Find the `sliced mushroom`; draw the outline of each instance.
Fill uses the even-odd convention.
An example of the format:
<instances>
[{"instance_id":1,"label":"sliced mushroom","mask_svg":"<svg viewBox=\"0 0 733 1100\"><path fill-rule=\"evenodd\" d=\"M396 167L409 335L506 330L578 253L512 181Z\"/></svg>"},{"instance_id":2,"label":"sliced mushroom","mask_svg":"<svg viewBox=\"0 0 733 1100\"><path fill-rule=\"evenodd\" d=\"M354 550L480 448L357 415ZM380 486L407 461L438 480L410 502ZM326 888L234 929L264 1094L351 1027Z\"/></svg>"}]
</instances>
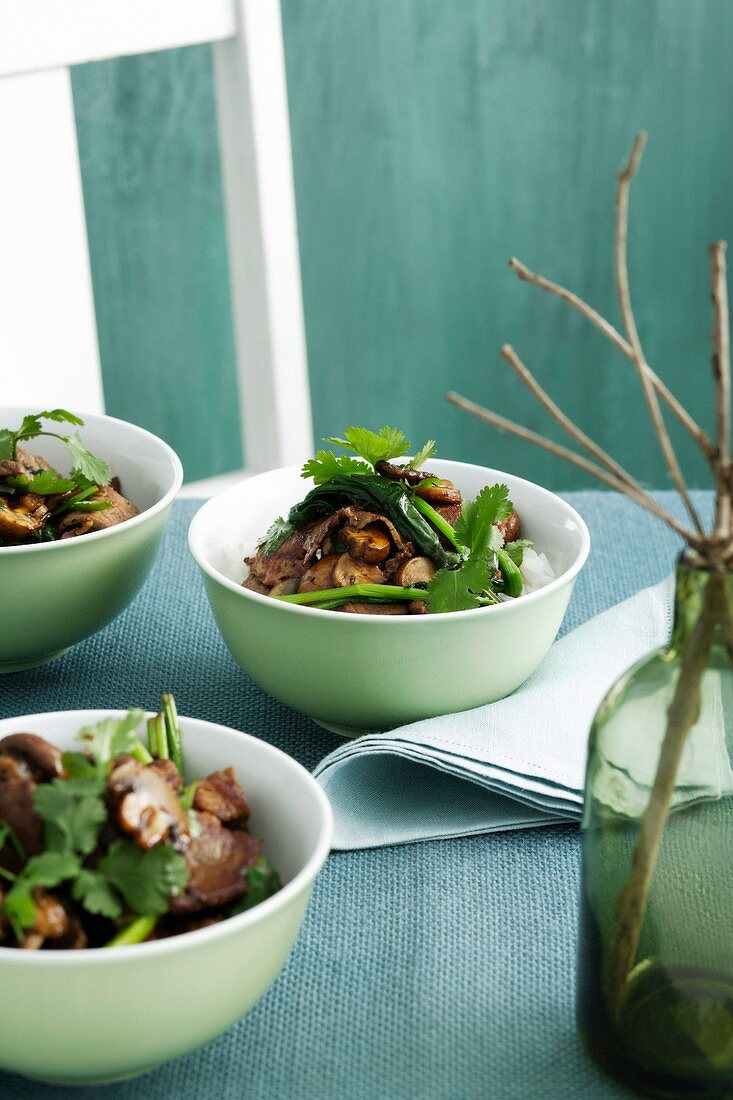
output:
<instances>
[{"instance_id":1,"label":"sliced mushroom","mask_svg":"<svg viewBox=\"0 0 733 1100\"><path fill-rule=\"evenodd\" d=\"M12 828L26 855L39 854L43 848L43 821L34 809L33 800L36 785L25 762L18 757L7 754L0 754L0 822L4 822ZM22 863L22 859L11 842L7 840L0 852L0 865L12 872L18 871Z\"/></svg>"},{"instance_id":2,"label":"sliced mushroom","mask_svg":"<svg viewBox=\"0 0 733 1100\"><path fill-rule=\"evenodd\" d=\"M70 925L69 917L62 903L52 894L44 890L40 889L33 892L33 900L35 907L35 916L33 925L26 931L21 947L26 950L38 950L47 939L54 940L60 940L68 934Z\"/></svg>"},{"instance_id":3,"label":"sliced mushroom","mask_svg":"<svg viewBox=\"0 0 733 1100\"><path fill-rule=\"evenodd\" d=\"M344 527L341 534L350 555L353 559L362 560L368 564L378 564L386 560L392 552L392 543L385 529L380 524L372 523L360 529L349 527Z\"/></svg>"},{"instance_id":4,"label":"sliced mushroom","mask_svg":"<svg viewBox=\"0 0 733 1100\"><path fill-rule=\"evenodd\" d=\"M305 572L300 581L298 591L305 592L323 590L333 587L332 571L340 556L332 553L323 557L311 565Z\"/></svg>"},{"instance_id":5,"label":"sliced mushroom","mask_svg":"<svg viewBox=\"0 0 733 1100\"><path fill-rule=\"evenodd\" d=\"M166 781L153 767L143 765L133 757L121 757L115 764L107 780L108 798L112 810L121 829L132 836L136 843L143 849L149 849L170 837L183 846L187 841L189 833L188 819L176 795Z\"/></svg>"},{"instance_id":6,"label":"sliced mushroom","mask_svg":"<svg viewBox=\"0 0 733 1100\"><path fill-rule=\"evenodd\" d=\"M41 530L49 514L44 498L34 494L27 494L18 498L13 498L12 505L0 497L0 539L11 541L19 541L27 539L35 533Z\"/></svg>"},{"instance_id":7,"label":"sliced mushroom","mask_svg":"<svg viewBox=\"0 0 733 1100\"><path fill-rule=\"evenodd\" d=\"M250 573L244 581L242 587L260 594L266 595L270 595L270 588L251 573Z\"/></svg>"},{"instance_id":8,"label":"sliced mushroom","mask_svg":"<svg viewBox=\"0 0 733 1100\"><path fill-rule=\"evenodd\" d=\"M197 783L193 805L195 810L212 814L225 824L235 828L245 826L250 816L250 809L233 767L229 767L211 774Z\"/></svg>"},{"instance_id":9,"label":"sliced mushroom","mask_svg":"<svg viewBox=\"0 0 733 1100\"><path fill-rule=\"evenodd\" d=\"M441 480L434 484L429 483L421 486L416 489L416 495L432 504L449 505L462 504L462 496L460 491L454 487L450 481Z\"/></svg>"},{"instance_id":10,"label":"sliced mushroom","mask_svg":"<svg viewBox=\"0 0 733 1100\"><path fill-rule=\"evenodd\" d=\"M418 556L410 559L402 564L396 572L394 576L395 583L406 587L429 582L436 571L436 566L429 557Z\"/></svg>"},{"instance_id":11,"label":"sliced mushroom","mask_svg":"<svg viewBox=\"0 0 733 1100\"><path fill-rule=\"evenodd\" d=\"M0 755L9 755L21 760L25 764L34 780L42 782L65 777L66 773L62 763L62 752L55 746L36 734L28 733L10 734L0 741Z\"/></svg>"},{"instance_id":12,"label":"sliced mushroom","mask_svg":"<svg viewBox=\"0 0 733 1100\"><path fill-rule=\"evenodd\" d=\"M207 812L195 812L196 828L184 855L189 872L189 879L184 891L169 901L170 912L179 913L194 912L222 905L242 895L246 889L245 871L258 859L261 844L260 840L243 831L234 830L224 827L217 817Z\"/></svg>"},{"instance_id":13,"label":"sliced mushroom","mask_svg":"<svg viewBox=\"0 0 733 1100\"><path fill-rule=\"evenodd\" d=\"M300 580L298 577L292 577L282 581L277 584L270 590L269 595L273 596L290 595L295 593L299 590Z\"/></svg>"},{"instance_id":14,"label":"sliced mushroom","mask_svg":"<svg viewBox=\"0 0 733 1100\"><path fill-rule=\"evenodd\" d=\"M384 575L378 566L354 560L348 553L344 553L339 556L332 569L332 579L334 587L344 587L363 583L380 584L384 583Z\"/></svg>"},{"instance_id":15,"label":"sliced mushroom","mask_svg":"<svg viewBox=\"0 0 733 1100\"><path fill-rule=\"evenodd\" d=\"M410 467L402 465L396 465L385 460L376 463L375 470L381 475L391 480L398 481L403 481L410 485L416 485L421 481L427 478L436 476L426 471L414 470Z\"/></svg>"}]
</instances>

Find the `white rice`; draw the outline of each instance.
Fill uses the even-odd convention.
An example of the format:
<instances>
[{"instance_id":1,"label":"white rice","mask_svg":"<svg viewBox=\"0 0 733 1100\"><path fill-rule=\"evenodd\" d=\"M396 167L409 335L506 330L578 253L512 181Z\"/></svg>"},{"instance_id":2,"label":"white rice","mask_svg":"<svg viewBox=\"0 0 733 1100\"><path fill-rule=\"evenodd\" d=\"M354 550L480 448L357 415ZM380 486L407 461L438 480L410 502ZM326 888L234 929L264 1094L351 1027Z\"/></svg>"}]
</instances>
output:
<instances>
[{"instance_id":1,"label":"white rice","mask_svg":"<svg viewBox=\"0 0 733 1100\"><path fill-rule=\"evenodd\" d=\"M524 591L527 593L538 590L554 580L556 575L545 554L528 547L523 554L523 560L520 570L524 583Z\"/></svg>"}]
</instances>

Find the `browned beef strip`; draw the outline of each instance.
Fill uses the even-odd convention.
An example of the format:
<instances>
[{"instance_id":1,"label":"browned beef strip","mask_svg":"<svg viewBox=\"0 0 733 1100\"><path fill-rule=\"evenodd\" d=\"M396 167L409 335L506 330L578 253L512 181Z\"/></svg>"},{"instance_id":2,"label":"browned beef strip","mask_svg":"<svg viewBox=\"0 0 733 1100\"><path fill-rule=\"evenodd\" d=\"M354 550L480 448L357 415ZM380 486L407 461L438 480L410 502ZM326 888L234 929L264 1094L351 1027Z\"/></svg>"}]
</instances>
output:
<instances>
[{"instance_id":1,"label":"browned beef strip","mask_svg":"<svg viewBox=\"0 0 733 1100\"><path fill-rule=\"evenodd\" d=\"M8 459L0 460L0 479L22 475L25 471L23 465L18 461Z\"/></svg>"},{"instance_id":2,"label":"browned beef strip","mask_svg":"<svg viewBox=\"0 0 733 1100\"><path fill-rule=\"evenodd\" d=\"M517 513L514 509L503 523L497 524L504 538L505 542L512 542L519 538L521 534L521 522Z\"/></svg>"},{"instance_id":3,"label":"browned beef strip","mask_svg":"<svg viewBox=\"0 0 733 1100\"><path fill-rule=\"evenodd\" d=\"M229 767L211 774L197 783L193 805L195 810L212 814L222 822L234 828L244 826L250 817L250 809L233 767Z\"/></svg>"},{"instance_id":4,"label":"browned beef strip","mask_svg":"<svg viewBox=\"0 0 733 1100\"><path fill-rule=\"evenodd\" d=\"M405 601L399 602L378 604L366 602L352 602L333 609L338 611L364 615L394 616L407 614L408 610Z\"/></svg>"},{"instance_id":5,"label":"browned beef strip","mask_svg":"<svg viewBox=\"0 0 733 1100\"><path fill-rule=\"evenodd\" d=\"M88 513L71 511L62 517L56 528L60 537L73 537L93 531L103 530L124 522L139 514L138 508L109 485L100 487L88 500L93 501L107 501L112 505L109 509ZM91 526L86 522L91 519Z\"/></svg>"},{"instance_id":6,"label":"browned beef strip","mask_svg":"<svg viewBox=\"0 0 733 1100\"><path fill-rule=\"evenodd\" d=\"M245 871L257 861L262 843L247 832L226 828L215 815L205 812L196 812L197 827L184 854L189 871L189 880L183 893L171 899L169 907L173 913L194 912L215 907L231 901L245 893L246 889Z\"/></svg>"},{"instance_id":7,"label":"browned beef strip","mask_svg":"<svg viewBox=\"0 0 733 1100\"><path fill-rule=\"evenodd\" d=\"M178 770L172 760L168 759L156 759L147 766L154 771L174 792L178 793L183 788L183 780Z\"/></svg>"},{"instance_id":8,"label":"browned beef strip","mask_svg":"<svg viewBox=\"0 0 733 1100\"><path fill-rule=\"evenodd\" d=\"M42 456L31 453L21 447L17 447L17 459L23 467L22 472L27 475L32 475L41 471L50 471L57 472Z\"/></svg>"},{"instance_id":9,"label":"browned beef strip","mask_svg":"<svg viewBox=\"0 0 733 1100\"><path fill-rule=\"evenodd\" d=\"M251 588L247 583L251 578L269 589L284 579L302 576L306 569L305 556L305 544L309 534L315 524L309 524L290 535L275 552L269 555L265 553L264 546L260 546L253 557L245 557L244 561L250 568L250 575L244 585Z\"/></svg>"}]
</instances>

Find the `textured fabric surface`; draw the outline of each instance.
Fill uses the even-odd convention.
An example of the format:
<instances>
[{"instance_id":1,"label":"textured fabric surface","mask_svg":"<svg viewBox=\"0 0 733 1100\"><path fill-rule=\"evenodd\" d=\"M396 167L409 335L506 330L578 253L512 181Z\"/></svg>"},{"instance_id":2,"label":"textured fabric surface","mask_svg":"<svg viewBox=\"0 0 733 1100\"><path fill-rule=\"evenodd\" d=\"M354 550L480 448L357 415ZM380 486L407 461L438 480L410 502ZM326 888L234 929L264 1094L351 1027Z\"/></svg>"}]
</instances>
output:
<instances>
[{"instance_id":1,"label":"textured fabric surface","mask_svg":"<svg viewBox=\"0 0 733 1100\"><path fill-rule=\"evenodd\" d=\"M368 734L345 744L320 763L315 771L333 806L335 822L333 848L345 850L419 840L436 839L576 820L581 817L588 734L596 709L609 688L624 671L667 641L671 627L674 584L672 574L666 579L595 615L559 640L529 680L507 698L468 711L430 718L384 733Z\"/></svg>"},{"instance_id":2,"label":"textured fabric surface","mask_svg":"<svg viewBox=\"0 0 733 1100\"><path fill-rule=\"evenodd\" d=\"M628 1095L599 1074L581 1051L573 1021L579 856L578 830L567 825L331 855L317 883L303 929L281 977L251 1014L208 1047L136 1081L95 1090L107 1100L387 1100L591 1100ZM177 504L154 575L128 611L107 629L47 667L0 679L0 716L65 708L155 706L161 689L175 692L181 712L242 728L281 747L312 769L340 740L268 698L235 666L218 635L184 539L195 503ZM566 630L666 575L673 563L677 540L632 506L610 494L578 493L568 497L588 521L594 542L590 560L579 579L565 626ZM0 1100L44 1100L93 1095L89 1090L49 1088L0 1073Z\"/></svg>"}]
</instances>

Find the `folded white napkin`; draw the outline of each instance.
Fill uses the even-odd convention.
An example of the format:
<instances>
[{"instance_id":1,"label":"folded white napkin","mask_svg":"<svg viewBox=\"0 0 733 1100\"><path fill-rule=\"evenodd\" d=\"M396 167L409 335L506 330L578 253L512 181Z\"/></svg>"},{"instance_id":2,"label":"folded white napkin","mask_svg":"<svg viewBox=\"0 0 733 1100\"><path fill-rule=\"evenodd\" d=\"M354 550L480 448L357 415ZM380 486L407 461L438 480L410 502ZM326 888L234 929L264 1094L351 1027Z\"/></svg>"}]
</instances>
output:
<instances>
[{"instance_id":1,"label":"folded white napkin","mask_svg":"<svg viewBox=\"0 0 733 1100\"><path fill-rule=\"evenodd\" d=\"M334 848L353 849L527 827L578 819L581 813L587 740L593 715L606 691L626 668L666 642L671 628L673 585L671 577L600 614L557 641L535 674L509 698L469 711L424 720L386 733L369 734L340 746L320 763L314 773L328 795L335 813Z\"/></svg>"}]
</instances>

